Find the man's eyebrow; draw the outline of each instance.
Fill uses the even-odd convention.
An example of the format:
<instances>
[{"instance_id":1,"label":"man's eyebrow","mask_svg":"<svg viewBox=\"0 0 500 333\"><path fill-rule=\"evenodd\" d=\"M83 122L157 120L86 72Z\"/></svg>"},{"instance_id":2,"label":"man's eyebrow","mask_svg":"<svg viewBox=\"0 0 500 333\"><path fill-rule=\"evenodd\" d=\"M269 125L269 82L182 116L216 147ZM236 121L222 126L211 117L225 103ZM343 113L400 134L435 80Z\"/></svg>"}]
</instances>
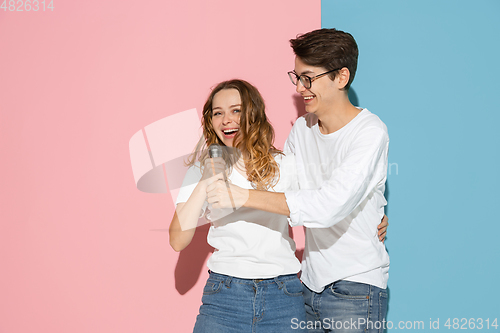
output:
<instances>
[{"instance_id":1,"label":"man's eyebrow","mask_svg":"<svg viewBox=\"0 0 500 333\"><path fill-rule=\"evenodd\" d=\"M310 70L307 70L302 72L298 75L311 74L316 74L314 72Z\"/></svg>"}]
</instances>

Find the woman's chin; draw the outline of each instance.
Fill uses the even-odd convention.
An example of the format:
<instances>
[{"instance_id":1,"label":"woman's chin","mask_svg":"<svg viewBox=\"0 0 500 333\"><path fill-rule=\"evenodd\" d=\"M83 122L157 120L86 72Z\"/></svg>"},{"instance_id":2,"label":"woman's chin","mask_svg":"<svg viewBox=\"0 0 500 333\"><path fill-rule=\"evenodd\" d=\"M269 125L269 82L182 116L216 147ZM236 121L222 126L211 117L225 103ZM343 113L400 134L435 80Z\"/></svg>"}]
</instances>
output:
<instances>
[{"instance_id":1,"label":"woman's chin","mask_svg":"<svg viewBox=\"0 0 500 333\"><path fill-rule=\"evenodd\" d=\"M233 147L234 138L223 138L222 141L224 144L225 145L229 147Z\"/></svg>"}]
</instances>

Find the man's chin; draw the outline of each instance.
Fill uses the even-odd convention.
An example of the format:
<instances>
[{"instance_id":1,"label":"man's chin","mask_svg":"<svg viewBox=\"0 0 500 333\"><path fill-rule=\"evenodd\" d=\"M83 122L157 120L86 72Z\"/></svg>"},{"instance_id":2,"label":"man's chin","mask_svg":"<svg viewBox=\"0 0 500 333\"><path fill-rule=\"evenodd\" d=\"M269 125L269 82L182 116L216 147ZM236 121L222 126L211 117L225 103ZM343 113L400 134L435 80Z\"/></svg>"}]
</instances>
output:
<instances>
[{"instance_id":1,"label":"man's chin","mask_svg":"<svg viewBox=\"0 0 500 333\"><path fill-rule=\"evenodd\" d=\"M316 114L317 109L316 108L308 107L306 105L305 109L306 113Z\"/></svg>"}]
</instances>

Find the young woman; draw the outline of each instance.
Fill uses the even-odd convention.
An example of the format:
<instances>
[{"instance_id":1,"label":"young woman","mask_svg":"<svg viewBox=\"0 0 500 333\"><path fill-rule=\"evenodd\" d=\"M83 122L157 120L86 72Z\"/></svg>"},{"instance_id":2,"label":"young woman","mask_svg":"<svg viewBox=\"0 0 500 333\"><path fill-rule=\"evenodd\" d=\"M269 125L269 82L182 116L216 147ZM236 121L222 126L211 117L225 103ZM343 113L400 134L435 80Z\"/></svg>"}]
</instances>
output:
<instances>
[{"instance_id":1,"label":"young woman","mask_svg":"<svg viewBox=\"0 0 500 333\"><path fill-rule=\"evenodd\" d=\"M176 211L170 225L170 243L174 250L181 251L191 242L199 218L204 215L211 225L206 241L216 249L207 262L210 274L204 289L200 310L193 332L300 332L300 322L305 329L305 313L301 283L297 276L301 265L295 256L295 245L288 232L288 222L286 216L245 208L224 210L212 209L206 202L208 180L212 177L224 178L221 173L225 172L229 181L243 188L267 190L280 192L295 187L294 170L295 164L293 156L286 156L273 146L274 130L266 118L264 101L257 89L244 80L231 80L220 83L213 89L204 106L202 123L205 142L190 158L190 166L177 199ZM212 143L233 149L224 149L222 158L209 158L207 149Z\"/></svg>"},{"instance_id":2,"label":"young woman","mask_svg":"<svg viewBox=\"0 0 500 333\"><path fill-rule=\"evenodd\" d=\"M240 187L282 191L293 185L291 174L279 173L280 166L293 167L295 162L273 146L274 130L266 118L264 101L256 88L242 80L231 80L219 84L213 89L204 106L202 123L204 136L206 141L203 148L194 153L190 160L190 166L177 199L176 212L170 226L170 244L177 252L183 249L191 242L199 216L204 215L211 223L207 241L215 250L207 262L210 274L203 293L202 304L193 332L289 332L296 332L301 330L292 330L292 320L305 321L305 314L301 283L297 276L301 266L295 255L295 245L288 233L288 223L285 216L249 209L239 209L235 212L209 209L206 203L207 179L223 171L228 164L227 179ZM210 159L206 148L214 143L224 147L233 147L232 152L225 149L223 158Z\"/></svg>"}]
</instances>

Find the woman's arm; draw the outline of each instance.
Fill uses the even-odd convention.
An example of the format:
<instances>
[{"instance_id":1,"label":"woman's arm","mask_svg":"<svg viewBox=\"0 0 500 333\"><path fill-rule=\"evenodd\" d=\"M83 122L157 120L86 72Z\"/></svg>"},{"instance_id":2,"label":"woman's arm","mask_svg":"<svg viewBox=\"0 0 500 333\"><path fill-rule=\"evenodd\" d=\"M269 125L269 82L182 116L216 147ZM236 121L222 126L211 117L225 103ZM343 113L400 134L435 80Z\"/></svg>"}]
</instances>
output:
<instances>
[{"instance_id":1,"label":"woman's arm","mask_svg":"<svg viewBox=\"0 0 500 333\"><path fill-rule=\"evenodd\" d=\"M216 158L212 159L205 159L204 173L186 202L181 202L177 204L176 209L169 228L169 241L172 248L177 252L182 250L188 246L193 238L198 221L203 212L203 206L206 200L206 196L207 180L215 175L221 174L224 170L225 164L222 158Z\"/></svg>"},{"instance_id":2,"label":"woman's arm","mask_svg":"<svg viewBox=\"0 0 500 333\"><path fill-rule=\"evenodd\" d=\"M206 186L204 181L200 181L186 203L178 203L169 228L169 241L171 246L175 251L179 252L189 245L194 235L198 220L202 212L202 206L206 199Z\"/></svg>"},{"instance_id":3,"label":"woman's arm","mask_svg":"<svg viewBox=\"0 0 500 333\"><path fill-rule=\"evenodd\" d=\"M378 235L379 239L381 242L385 242L386 235L388 226L389 225L388 220L388 218L385 214L381 222L378 226L377 228L378 230Z\"/></svg>"}]
</instances>

